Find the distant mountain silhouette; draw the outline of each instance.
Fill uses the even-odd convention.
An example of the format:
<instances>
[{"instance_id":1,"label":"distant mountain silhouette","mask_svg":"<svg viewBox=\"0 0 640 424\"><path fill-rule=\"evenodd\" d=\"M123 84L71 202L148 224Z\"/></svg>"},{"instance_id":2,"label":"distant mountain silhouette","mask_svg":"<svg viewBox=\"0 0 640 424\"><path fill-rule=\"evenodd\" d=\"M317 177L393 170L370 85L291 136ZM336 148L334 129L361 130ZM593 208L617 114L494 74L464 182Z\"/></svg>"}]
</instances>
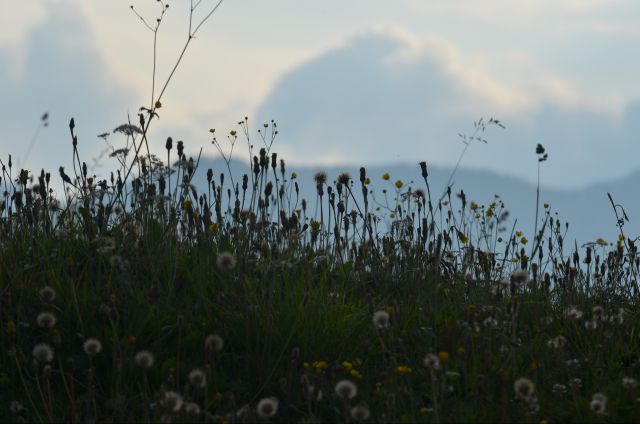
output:
<instances>
[{"instance_id":1,"label":"distant mountain silhouette","mask_svg":"<svg viewBox=\"0 0 640 424\"><path fill-rule=\"evenodd\" d=\"M640 184L640 170L626 178L574 190L541 188L540 199L540 217L544 214L542 204L548 203L553 216L561 219L563 227L568 221L567 246L573 245L574 238L579 245L601 237L610 242L615 241L618 233L615 215L606 192L610 192L615 202L623 206L630 220L624 227L626 236L637 237L640 233L640 198L638 188ZM521 230L529 239L533 239L536 191L535 185L520 179L487 171L459 169L454 178L452 192L455 210L459 209L461 203L454 194L464 190L469 204L472 200L481 205L487 205L494 201L497 194L503 202L510 216L505 226L510 229L517 218L516 229ZM382 198L382 189L387 188L390 200L394 195L393 182L401 180L415 189L425 187L417 160L413 163L365 167L377 197ZM300 189L300 198L306 198L311 212L315 211L316 197L315 184L313 178L317 171L327 172L329 182L334 181L341 172L349 172L359 190L359 168L352 166L299 166L287 164L286 173L287 179L295 170ZM429 166L429 183L434 203L444 193L451 169ZM220 173L228 173L226 165L222 160L202 157L194 182L201 189L208 168L212 168L217 182ZM250 171L247 160L238 158L230 162L235 181L240 182L243 174ZM391 177L389 181L382 180L383 173L389 173ZM230 188L229 179L226 175L225 187Z\"/></svg>"}]
</instances>

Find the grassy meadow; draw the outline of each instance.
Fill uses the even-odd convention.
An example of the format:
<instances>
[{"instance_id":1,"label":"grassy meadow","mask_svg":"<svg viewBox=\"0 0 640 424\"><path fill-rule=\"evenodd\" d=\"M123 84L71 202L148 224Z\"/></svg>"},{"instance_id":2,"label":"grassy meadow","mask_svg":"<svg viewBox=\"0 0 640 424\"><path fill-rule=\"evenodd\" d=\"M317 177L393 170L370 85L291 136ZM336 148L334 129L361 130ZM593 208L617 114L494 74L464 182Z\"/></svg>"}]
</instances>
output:
<instances>
[{"instance_id":1,"label":"grassy meadow","mask_svg":"<svg viewBox=\"0 0 640 424\"><path fill-rule=\"evenodd\" d=\"M611 199L620 230L618 240L596 240L581 247L565 238L567 227L538 194L535 233L525 234L507 222L508 208L499 198L483 206L467 200L466 192L430 186L428 162L415 163L415 181L401 181L388 174L370 176L364 166L357 175L316 173L314 198L301 199L297 175L275 151L276 122L261 124L257 136L246 118L229 134L211 133L213 146L229 165L235 144L246 142L249 156L232 160L248 162L244 175L233 175L226 169L206 170L206 181L195 181L199 158L187 158L184 143L152 138L148 133L163 95L195 33L216 9L216 5L201 23L195 22L178 60L163 87L152 76L151 106L141 108L135 121L118 126L111 135L124 143L111 148L112 172L97 178L82 159L73 118L69 122L72 162L53 172L16 169L9 154L2 157L0 213L0 421L93 423L114 422L302 422L636 422L640 421L639 272L637 240L623 231L627 213ZM489 126L502 124L494 119L478 121L463 151ZM539 144L530 161L539 165L548 158ZM167 7L160 1L162 11L156 25L147 25L155 37ZM164 145L163 155L152 155L151 150Z\"/></svg>"}]
</instances>

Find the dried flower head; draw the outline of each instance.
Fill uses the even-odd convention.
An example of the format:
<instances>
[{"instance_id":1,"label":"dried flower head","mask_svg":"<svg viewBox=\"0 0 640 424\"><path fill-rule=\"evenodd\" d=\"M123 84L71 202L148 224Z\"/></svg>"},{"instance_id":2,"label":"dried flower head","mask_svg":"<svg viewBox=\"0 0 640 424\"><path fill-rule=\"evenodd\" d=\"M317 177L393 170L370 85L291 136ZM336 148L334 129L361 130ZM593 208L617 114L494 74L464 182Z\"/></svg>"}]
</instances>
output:
<instances>
[{"instance_id":1,"label":"dried flower head","mask_svg":"<svg viewBox=\"0 0 640 424\"><path fill-rule=\"evenodd\" d=\"M314 176L314 180L316 184L325 184L327 180L327 175L326 173L321 171L322 172L317 172Z\"/></svg>"},{"instance_id":2,"label":"dried flower head","mask_svg":"<svg viewBox=\"0 0 640 424\"><path fill-rule=\"evenodd\" d=\"M46 343L39 343L34 346L32 353L33 356L36 361L42 364L51 362L54 356L54 352L52 348Z\"/></svg>"},{"instance_id":3,"label":"dried flower head","mask_svg":"<svg viewBox=\"0 0 640 424\"><path fill-rule=\"evenodd\" d=\"M626 389L634 389L638 386L638 382L636 379L629 377L623 377L622 380L622 387Z\"/></svg>"},{"instance_id":4,"label":"dried flower head","mask_svg":"<svg viewBox=\"0 0 640 424\"><path fill-rule=\"evenodd\" d=\"M142 350L135 354L134 360L136 365L144 369L148 369L152 367L155 361L154 355L150 352L146 350Z\"/></svg>"},{"instance_id":5,"label":"dried flower head","mask_svg":"<svg viewBox=\"0 0 640 424\"><path fill-rule=\"evenodd\" d=\"M338 179L337 178L338 183L345 185L347 185L351 179L351 178L350 174L346 172L341 172L343 173L339 174Z\"/></svg>"},{"instance_id":6,"label":"dried flower head","mask_svg":"<svg viewBox=\"0 0 640 424\"><path fill-rule=\"evenodd\" d=\"M605 315L605 311L603 307L598 305L592 308L592 312L594 320L598 320L599 321L603 320Z\"/></svg>"},{"instance_id":7,"label":"dried flower head","mask_svg":"<svg viewBox=\"0 0 640 424\"><path fill-rule=\"evenodd\" d=\"M525 377L521 377L514 382L514 391L517 398L522 399L529 399L533 395L535 388L533 382L529 379Z\"/></svg>"},{"instance_id":8,"label":"dried flower head","mask_svg":"<svg viewBox=\"0 0 640 424\"><path fill-rule=\"evenodd\" d=\"M218 255L216 261L217 265L220 270L225 271L229 271L235 268L236 264L236 259L234 255L229 252L223 252Z\"/></svg>"},{"instance_id":9,"label":"dried flower head","mask_svg":"<svg viewBox=\"0 0 640 424\"><path fill-rule=\"evenodd\" d=\"M257 405L257 413L260 418L267 419L273 417L277 412L279 402L276 397L270 397L268 398L264 398L259 401Z\"/></svg>"},{"instance_id":10,"label":"dried flower head","mask_svg":"<svg viewBox=\"0 0 640 424\"><path fill-rule=\"evenodd\" d=\"M571 320L578 320L583 317L583 312L578 309L578 308L574 306L569 306L565 311L565 317L566 317Z\"/></svg>"},{"instance_id":11,"label":"dried flower head","mask_svg":"<svg viewBox=\"0 0 640 424\"><path fill-rule=\"evenodd\" d=\"M98 354L102 349L102 345L100 341L94 338L90 338L85 341L83 345L84 352L89 356L94 356Z\"/></svg>"},{"instance_id":12,"label":"dried flower head","mask_svg":"<svg viewBox=\"0 0 640 424\"><path fill-rule=\"evenodd\" d=\"M36 320L37 324L39 327L48 329L52 328L56 325L57 321L56 316L52 313L47 312L43 312L38 315Z\"/></svg>"},{"instance_id":13,"label":"dried flower head","mask_svg":"<svg viewBox=\"0 0 640 424\"><path fill-rule=\"evenodd\" d=\"M39 296L42 301L46 303L51 303L55 300L56 296L56 290L49 286L43 286L39 291Z\"/></svg>"},{"instance_id":14,"label":"dried flower head","mask_svg":"<svg viewBox=\"0 0 640 424\"><path fill-rule=\"evenodd\" d=\"M389 323L390 317L388 312L384 310L379 310L374 313L373 316L372 320L374 325L378 328L382 329L383 328L387 328L389 327Z\"/></svg>"},{"instance_id":15,"label":"dried flower head","mask_svg":"<svg viewBox=\"0 0 640 424\"><path fill-rule=\"evenodd\" d=\"M558 349L563 347L567 344L567 340L565 336L561 335L558 336L547 341L547 346L550 348Z\"/></svg>"},{"instance_id":16,"label":"dried flower head","mask_svg":"<svg viewBox=\"0 0 640 424\"><path fill-rule=\"evenodd\" d=\"M214 352L219 351L223 348L224 344L224 341L222 337L216 334L209 334L205 339L205 349L210 352Z\"/></svg>"},{"instance_id":17,"label":"dried flower head","mask_svg":"<svg viewBox=\"0 0 640 424\"><path fill-rule=\"evenodd\" d=\"M190 384L196 388L200 388L201 389L206 387L207 383L207 378L205 372L199 369L193 369L189 374L189 380Z\"/></svg>"},{"instance_id":18,"label":"dried flower head","mask_svg":"<svg viewBox=\"0 0 640 424\"><path fill-rule=\"evenodd\" d=\"M430 353L425 356L425 357L423 362L426 367L433 370L439 370L441 366L439 358L437 355Z\"/></svg>"},{"instance_id":19,"label":"dried flower head","mask_svg":"<svg viewBox=\"0 0 640 424\"><path fill-rule=\"evenodd\" d=\"M357 394L357 386L352 382L348 380L341 380L336 384L335 388L335 392L337 396L343 399L353 399Z\"/></svg>"},{"instance_id":20,"label":"dried flower head","mask_svg":"<svg viewBox=\"0 0 640 424\"><path fill-rule=\"evenodd\" d=\"M351 409L350 414L352 419L359 422L366 421L370 416L370 411L368 407L364 405L358 405L352 408Z\"/></svg>"}]
</instances>

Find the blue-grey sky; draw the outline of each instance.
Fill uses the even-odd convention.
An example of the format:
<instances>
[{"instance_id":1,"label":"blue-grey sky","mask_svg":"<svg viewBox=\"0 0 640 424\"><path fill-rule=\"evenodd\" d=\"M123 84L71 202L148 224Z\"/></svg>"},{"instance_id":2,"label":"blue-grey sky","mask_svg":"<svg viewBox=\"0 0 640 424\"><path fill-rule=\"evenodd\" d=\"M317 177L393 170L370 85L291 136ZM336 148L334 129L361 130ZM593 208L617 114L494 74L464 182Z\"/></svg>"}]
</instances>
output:
<instances>
[{"instance_id":1,"label":"blue-grey sky","mask_svg":"<svg viewBox=\"0 0 640 424\"><path fill-rule=\"evenodd\" d=\"M326 0L318 3L295 0L226 0L197 36L163 99L160 119L150 135L154 150L162 152L167 135L184 140L191 155L204 146L204 154L215 154L207 130L229 131L245 114L255 126L274 118L279 124L280 138L274 148L292 162L348 163L365 164L424 160L437 165L453 165L462 147L457 134L472 132L474 119L494 117L506 123L506 130L490 129L484 134L490 144L471 145L462 166L491 170L532 180L536 178L535 144L543 143L551 156L544 165L543 182L548 186L573 187L626 176L637 169L640 152L640 54L640 3L633 0L396 0ZM68 121L74 115L80 139L80 152L90 164L107 146L95 135L111 130L149 103L153 36L129 10L130 3L153 22L159 6L155 0L109 1L41 0L6 4L0 17L0 151L4 160L9 152L22 161L43 112L51 113L51 125L41 132L26 164L33 169L71 166ZM171 2L159 34L158 79L163 83L187 35L188 1ZM215 3L203 0L196 12L204 12ZM109 138L116 148L125 140Z\"/></svg>"}]
</instances>

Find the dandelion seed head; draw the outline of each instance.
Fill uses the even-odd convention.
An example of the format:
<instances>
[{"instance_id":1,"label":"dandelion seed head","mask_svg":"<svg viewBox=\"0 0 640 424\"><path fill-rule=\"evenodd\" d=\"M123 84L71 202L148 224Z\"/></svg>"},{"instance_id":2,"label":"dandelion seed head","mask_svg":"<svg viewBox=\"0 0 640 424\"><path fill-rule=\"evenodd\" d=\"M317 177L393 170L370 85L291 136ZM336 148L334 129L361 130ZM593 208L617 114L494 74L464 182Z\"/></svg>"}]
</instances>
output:
<instances>
[{"instance_id":1,"label":"dandelion seed head","mask_svg":"<svg viewBox=\"0 0 640 424\"><path fill-rule=\"evenodd\" d=\"M164 396L161 402L162 406L168 410L174 412L178 412L182 407L184 402L182 396L178 393L174 391L168 391L164 393Z\"/></svg>"},{"instance_id":2,"label":"dandelion seed head","mask_svg":"<svg viewBox=\"0 0 640 424\"><path fill-rule=\"evenodd\" d=\"M622 387L626 389L633 389L637 387L639 382L635 379L630 377L623 377L622 380Z\"/></svg>"},{"instance_id":3,"label":"dandelion seed head","mask_svg":"<svg viewBox=\"0 0 640 424\"><path fill-rule=\"evenodd\" d=\"M273 417L277 412L279 402L276 397L270 397L268 398L264 398L259 401L257 405L257 413L261 418L265 419Z\"/></svg>"},{"instance_id":4,"label":"dandelion seed head","mask_svg":"<svg viewBox=\"0 0 640 424\"><path fill-rule=\"evenodd\" d=\"M52 313L47 312L43 312L38 315L36 320L37 324L39 327L48 329L52 328L56 325L57 321L56 316Z\"/></svg>"},{"instance_id":5,"label":"dandelion seed head","mask_svg":"<svg viewBox=\"0 0 640 424\"><path fill-rule=\"evenodd\" d=\"M337 396L343 399L350 399L354 398L357 394L357 386L352 382L348 380L341 380L336 384L335 388L335 392Z\"/></svg>"},{"instance_id":6,"label":"dandelion seed head","mask_svg":"<svg viewBox=\"0 0 640 424\"><path fill-rule=\"evenodd\" d=\"M370 416L370 411L368 407L364 405L358 405L352 408L351 409L350 414L352 419L359 422L366 421Z\"/></svg>"},{"instance_id":7,"label":"dandelion seed head","mask_svg":"<svg viewBox=\"0 0 640 424\"><path fill-rule=\"evenodd\" d=\"M211 334L207 336L206 336L204 344L205 344L205 348L207 351L214 352L219 351L223 348L224 344L224 341L222 337L216 334Z\"/></svg>"},{"instance_id":8,"label":"dandelion seed head","mask_svg":"<svg viewBox=\"0 0 640 424\"><path fill-rule=\"evenodd\" d=\"M516 396L520 399L529 399L534 393L535 387L532 381L526 377L522 377L517 379L514 383L514 391Z\"/></svg>"},{"instance_id":9,"label":"dandelion seed head","mask_svg":"<svg viewBox=\"0 0 640 424\"><path fill-rule=\"evenodd\" d=\"M42 364L51 362L54 356L54 352L52 348L46 343L39 343L34 346L32 353L33 356L36 361Z\"/></svg>"},{"instance_id":10,"label":"dandelion seed head","mask_svg":"<svg viewBox=\"0 0 640 424\"><path fill-rule=\"evenodd\" d=\"M49 286L43 286L39 291L39 296L42 301L46 303L51 303L55 300L56 296L56 290Z\"/></svg>"},{"instance_id":11,"label":"dandelion seed head","mask_svg":"<svg viewBox=\"0 0 640 424\"><path fill-rule=\"evenodd\" d=\"M529 278L529 276L528 271L521 269L519 269L512 272L511 277L511 281L515 284L523 284L527 282Z\"/></svg>"},{"instance_id":12,"label":"dandelion seed head","mask_svg":"<svg viewBox=\"0 0 640 424\"><path fill-rule=\"evenodd\" d=\"M94 338L90 338L85 341L83 345L84 352L89 356L94 356L98 354L102 349L102 345L100 341Z\"/></svg>"},{"instance_id":13,"label":"dandelion seed head","mask_svg":"<svg viewBox=\"0 0 640 424\"><path fill-rule=\"evenodd\" d=\"M223 252L218 255L216 262L219 269L226 272L230 271L235 268L236 264L236 258L232 253L228 252Z\"/></svg>"},{"instance_id":14,"label":"dandelion seed head","mask_svg":"<svg viewBox=\"0 0 640 424\"><path fill-rule=\"evenodd\" d=\"M199 405L194 402L189 402L185 403L184 408L185 413L191 416L199 416L201 412Z\"/></svg>"},{"instance_id":15,"label":"dandelion seed head","mask_svg":"<svg viewBox=\"0 0 640 424\"><path fill-rule=\"evenodd\" d=\"M150 352L146 350L142 350L135 354L134 358L136 365L144 369L150 369L154 364L155 360L154 355Z\"/></svg>"},{"instance_id":16,"label":"dandelion seed head","mask_svg":"<svg viewBox=\"0 0 640 424\"><path fill-rule=\"evenodd\" d=\"M434 370L439 370L441 366L439 357L434 354L430 353L425 356L425 357L423 361L424 365L428 368Z\"/></svg>"},{"instance_id":17,"label":"dandelion seed head","mask_svg":"<svg viewBox=\"0 0 640 424\"><path fill-rule=\"evenodd\" d=\"M189 374L189 380L190 384L196 388L201 388L199 389L205 388L207 384L207 380L206 375L201 369L193 369Z\"/></svg>"},{"instance_id":18,"label":"dandelion seed head","mask_svg":"<svg viewBox=\"0 0 640 424\"><path fill-rule=\"evenodd\" d=\"M389 327L389 323L390 317L388 312L384 310L379 310L374 313L372 319L374 326L381 329L383 328L387 328Z\"/></svg>"}]
</instances>

